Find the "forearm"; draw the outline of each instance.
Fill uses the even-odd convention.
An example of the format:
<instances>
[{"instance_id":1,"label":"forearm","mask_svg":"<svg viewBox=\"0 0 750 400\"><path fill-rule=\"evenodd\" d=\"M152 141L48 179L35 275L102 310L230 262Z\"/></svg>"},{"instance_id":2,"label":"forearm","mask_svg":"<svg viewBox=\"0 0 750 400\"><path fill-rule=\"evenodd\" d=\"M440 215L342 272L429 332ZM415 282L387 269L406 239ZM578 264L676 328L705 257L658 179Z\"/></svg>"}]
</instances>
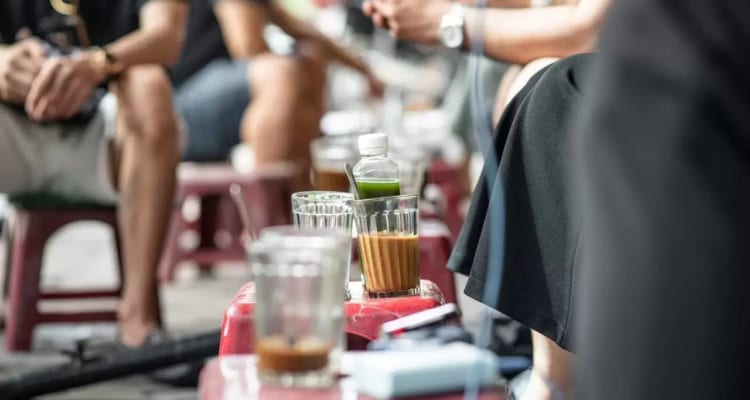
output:
<instances>
[{"instance_id":1,"label":"forearm","mask_svg":"<svg viewBox=\"0 0 750 400\"><path fill-rule=\"evenodd\" d=\"M320 44L328 54L329 57L344 64L345 65L363 73L368 73L368 69L364 62L345 48L338 45L310 24L304 21L298 19L290 15L278 6L274 4L270 7L269 14L271 21L276 24L289 35L297 39L304 39L314 41Z\"/></svg>"},{"instance_id":2,"label":"forearm","mask_svg":"<svg viewBox=\"0 0 750 400\"><path fill-rule=\"evenodd\" d=\"M269 50L264 38L264 27L268 20L268 8L264 2L252 0L238 1L216 1L214 11L222 31L224 42L230 55L235 59L248 59Z\"/></svg>"},{"instance_id":3,"label":"forearm","mask_svg":"<svg viewBox=\"0 0 750 400\"><path fill-rule=\"evenodd\" d=\"M180 54L183 38L175 32L165 31L137 31L126 36L106 46L107 50L111 54L126 67L143 64L157 64L169 66L175 62Z\"/></svg>"},{"instance_id":4,"label":"forearm","mask_svg":"<svg viewBox=\"0 0 750 400\"><path fill-rule=\"evenodd\" d=\"M185 23L187 16L187 5L180 1L168 0L152 0L144 6L141 12L141 25L140 29L111 43L106 46L108 52L126 67L142 64L158 64L168 66L174 63L179 57L184 39Z\"/></svg>"},{"instance_id":5,"label":"forearm","mask_svg":"<svg viewBox=\"0 0 750 400\"><path fill-rule=\"evenodd\" d=\"M175 33L165 32L136 32L120 39L106 46L107 50L111 54L126 67L143 64L157 64L169 66L177 60L181 46L181 38L175 37Z\"/></svg>"},{"instance_id":6,"label":"forearm","mask_svg":"<svg viewBox=\"0 0 750 400\"><path fill-rule=\"evenodd\" d=\"M573 6L556 6L543 8L523 9L492 9L480 10L472 8L466 10L466 49L470 46L481 28L485 54L489 57L503 61L524 64L541 57L563 57L573 54L592 50L595 44L600 19L582 15L579 9Z\"/></svg>"},{"instance_id":7,"label":"forearm","mask_svg":"<svg viewBox=\"0 0 750 400\"><path fill-rule=\"evenodd\" d=\"M527 8L536 6L534 0L485 0L485 6L489 8ZM554 5L573 5L578 4L579 0L551 0L545 4L550 6ZM477 6L477 0L457 0L463 4L472 7Z\"/></svg>"},{"instance_id":8,"label":"forearm","mask_svg":"<svg viewBox=\"0 0 750 400\"><path fill-rule=\"evenodd\" d=\"M523 8L531 6L531 0L486 0L486 6L490 8ZM459 2L467 6L477 6L477 0L460 0Z\"/></svg>"}]
</instances>

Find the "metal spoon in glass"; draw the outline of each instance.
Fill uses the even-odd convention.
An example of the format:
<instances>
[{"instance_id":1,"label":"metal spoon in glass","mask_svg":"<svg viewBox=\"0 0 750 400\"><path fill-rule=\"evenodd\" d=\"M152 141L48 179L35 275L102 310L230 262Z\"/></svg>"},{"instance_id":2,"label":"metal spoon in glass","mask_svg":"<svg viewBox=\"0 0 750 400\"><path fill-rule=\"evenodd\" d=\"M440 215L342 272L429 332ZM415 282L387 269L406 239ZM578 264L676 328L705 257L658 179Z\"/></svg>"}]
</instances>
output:
<instances>
[{"instance_id":1,"label":"metal spoon in glass","mask_svg":"<svg viewBox=\"0 0 750 400\"><path fill-rule=\"evenodd\" d=\"M242 188L239 184L235 183L230 186L230 195L238 210L243 227L243 235L247 240L254 241L257 239L254 231L249 209L245 201Z\"/></svg>"},{"instance_id":2,"label":"metal spoon in glass","mask_svg":"<svg viewBox=\"0 0 750 400\"><path fill-rule=\"evenodd\" d=\"M353 170L350 164L346 162L345 166L347 178L348 178L350 185L353 189L353 194L355 199L359 201L359 194L357 184L356 186L356 181L353 174Z\"/></svg>"}]
</instances>

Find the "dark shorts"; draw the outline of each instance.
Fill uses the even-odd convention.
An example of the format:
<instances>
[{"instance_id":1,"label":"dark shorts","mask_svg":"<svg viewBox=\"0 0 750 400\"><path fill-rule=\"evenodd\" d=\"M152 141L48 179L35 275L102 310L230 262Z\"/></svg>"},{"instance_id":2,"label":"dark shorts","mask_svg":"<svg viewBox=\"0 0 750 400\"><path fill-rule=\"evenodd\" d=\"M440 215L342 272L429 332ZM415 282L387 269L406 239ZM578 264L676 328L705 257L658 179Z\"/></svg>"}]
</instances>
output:
<instances>
[{"instance_id":1,"label":"dark shorts","mask_svg":"<svg viewBox=\"0 0 750 400\"><path fill-rule=\"evenodd\" d=\"M500 163L498 175L492 179L493 185L502 184L506 203L504 265L500 295L485 303L569 349L571 344L570 331L575 293L574 275L581 218L577 208L576 192L571 176L573 167L568 127L581 94L579 85L592 55L578 55L558 61L536 74L508 106L497 127L494 148ZM488 210L497 206L497 199L491 197L485 182L486 168L475 190L468 215L449 263L453 270L469 276L465 294L482 302L487 274L489 249L493 244L489 231Z\"/></svg>"},{"instance_id":2,"label":"dark shorts","mask_svg":"<svg viewBox=\"0 0 750 400\"><path fill-rule=\"evenodd\" d=\"M249 62L245 60L235 60L224 59L214 61L206 66L176 88L175 93L175 106L182 119L182 128L186 142L183 147L183 161L217 161L226 159L231 149L240 142L240 124L244 113L251 100L249 85Z\"/></svg>"}]
</instances>

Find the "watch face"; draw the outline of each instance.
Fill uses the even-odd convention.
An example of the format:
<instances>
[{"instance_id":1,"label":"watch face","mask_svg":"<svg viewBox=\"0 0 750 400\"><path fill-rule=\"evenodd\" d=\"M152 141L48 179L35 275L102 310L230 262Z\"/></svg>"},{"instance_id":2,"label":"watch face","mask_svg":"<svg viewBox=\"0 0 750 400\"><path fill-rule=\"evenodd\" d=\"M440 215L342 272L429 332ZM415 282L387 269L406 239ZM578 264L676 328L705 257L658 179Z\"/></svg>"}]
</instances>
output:
<instances>
[{"instance_id":1,"label":"watch face","mask_svg":"<svg viewBox=\"0 0 750 400\"><path fill-rule=\"evenodd\" d=\"M449 48L456 48L460 47L463 42L464 38L461 20L454 20L446 18L441 25L440 34L443 45Z\"/></svg>"}]
</instances>

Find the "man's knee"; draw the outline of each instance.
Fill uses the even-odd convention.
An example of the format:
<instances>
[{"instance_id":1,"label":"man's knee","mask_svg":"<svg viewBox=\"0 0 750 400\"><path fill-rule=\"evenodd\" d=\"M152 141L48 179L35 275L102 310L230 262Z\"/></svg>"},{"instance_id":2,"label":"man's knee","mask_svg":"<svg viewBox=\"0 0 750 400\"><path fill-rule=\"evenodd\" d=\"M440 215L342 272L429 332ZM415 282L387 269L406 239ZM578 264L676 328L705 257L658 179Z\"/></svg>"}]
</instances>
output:
<instances>
[{"instance_id":1,"label":"man's knee","mask_svg":"<svg viewBox=\"0 0 750 400\"><path fill-rule=\"evenodd\" d=\"M302 70L299 64L289 57L273 55L257 57L252 66L251 83L254 95L261 95L269 92L286 95L293 95L297 94L301 91L302 77Z\"/></svg>"},{"instance_id":2,"label":"man's knee","mask_svg":"<svg viewBox=\"0 0 750 400\"><path fill-rule=\"evenodd\" d=\"M117 80L115 89L118 99L119 112L121 113L119 120L130 135L136 135L158 148L172 147L176 148L178 133L176 118L173 108L171 83L165 71L161 66L151 65L132 67Z\"/></svg>"}]
</instances>

